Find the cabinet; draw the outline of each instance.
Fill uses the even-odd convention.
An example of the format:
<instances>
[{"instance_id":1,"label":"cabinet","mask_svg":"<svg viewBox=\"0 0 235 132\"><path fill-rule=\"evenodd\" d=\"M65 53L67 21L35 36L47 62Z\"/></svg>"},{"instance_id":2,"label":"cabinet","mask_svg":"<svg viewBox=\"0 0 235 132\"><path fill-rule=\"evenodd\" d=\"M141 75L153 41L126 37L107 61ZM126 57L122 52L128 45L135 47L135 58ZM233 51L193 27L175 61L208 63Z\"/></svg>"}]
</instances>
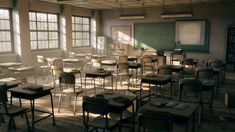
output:
<instances>
[{"instance_id":1,"label":"cabinet","mask_svg":"<svg viewBox=\"0 0 235 132\"><path fill-rule=\"evenodd\" d=\"M230 26L232 27L228 27L227 32L227 42L226 57L226 63L229 64L235 64L235 26Z\"/></svg>"},{"instance_id":2,"label":"cabinet","mask_svg":"<svg viewBox=\"0 0 235 132\"><path fill-rule=\"evenodd\" d=\"M97 39L97 46L96 49L97 47L96 52L98 54L106 55L107 53L106 49L107 51L107 38L104 36L98 36Z\"/></svg>"}]
</instances>

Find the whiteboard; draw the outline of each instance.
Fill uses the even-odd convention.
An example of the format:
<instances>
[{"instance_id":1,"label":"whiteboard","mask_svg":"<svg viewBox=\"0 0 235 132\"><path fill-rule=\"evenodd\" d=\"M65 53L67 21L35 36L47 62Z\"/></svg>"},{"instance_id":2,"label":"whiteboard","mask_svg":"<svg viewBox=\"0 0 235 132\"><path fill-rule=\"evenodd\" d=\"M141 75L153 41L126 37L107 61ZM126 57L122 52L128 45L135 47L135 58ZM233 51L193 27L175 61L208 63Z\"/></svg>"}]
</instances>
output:
<instances>
[{"instance_id":1,"label":"whiteboard","mask_svg":"<svg viewBox=\"0 0 235 132\"><path fill-rule=\"evenodd\" d=\"M205 26L206 22L201 20L199 22L199 20L197 21L176 21L176 32L175 39L176 45L204 45L205 43Z\"/></svg>"}]
</instances>

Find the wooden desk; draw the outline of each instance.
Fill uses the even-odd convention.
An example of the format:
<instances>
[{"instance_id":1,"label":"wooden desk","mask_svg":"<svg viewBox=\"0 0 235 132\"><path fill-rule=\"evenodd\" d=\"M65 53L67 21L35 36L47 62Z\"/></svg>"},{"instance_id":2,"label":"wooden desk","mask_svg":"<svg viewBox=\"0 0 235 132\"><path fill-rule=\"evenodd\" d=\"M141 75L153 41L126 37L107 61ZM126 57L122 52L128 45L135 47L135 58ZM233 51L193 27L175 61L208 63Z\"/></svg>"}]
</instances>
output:
<instances>
[{"instance_id":1,"label":"wooden desk","mask_svg":"<svg viewBox=\"0 0 235 132\"><path fill-rule=\"evenodd\" d=\"M132 111L132 128L134 131L135 121L135 117L137 102L137 96L131 92L127 91L125 91L125 93L114 92L110 93L101 93L96 95L96 96L101 97L103 97L108 100L109 105L110 109L110 112L120 114L120 119L122 120L123 117L122 116L123 111L124 111L130 107L133 109L131 109Z\"/></svg>"},{"instance_id":2,"label":"wooden desk","mask_svg":"<svg viewBox=\"0 0 235 132\"><path fill-rule=\"evenodd\" d=\"M30 100L31 111L32 115L32 123L31 128L32 126L32 131L34 132L34 124L48 117L52 116L53 121L53 125L55 125L54 110L53 104L53 100L51 92L51 90L54 88L52 87L43 86L43 90L39 91L36 91L28 89L28 87L31 85L24 85L26 86L22 86L14 88L8 89L9 92L11 92L11 96L13 97L17 97L17 98ZM49 112L35 109L35 99L37 99L48 95L50 95L51 101L52 112ZM35 116L34 112L37 111L44 113L47 113L48 115L40 119L36 120L35 121Z\"/></svg>"},{"instance_id":3,"label":"wooden desk","mask_svg":"<svg viewBox=\"0 0 235 132\"><path fill-rule=\"evenodd\" d=\"M142 90L142 84L144 83L148 83L149 85L149 94L151 94L150 91L150 84L158 85L162 85L162 86L168 83L171 83L171 97L172 99L172 94L173 90L172 92L173 85L172 87L173 83L172 78L171 76L165 76L155 74L149 75L148 75L141 78L141 84L140 86Z\"/></svg>"},{"instance_id":4,"label":"wooden desk","mask_svg":"<svg viewBox=\"0 0 235 132\"><path fill-rule=\"evenodd\" d=\"M37 83L36 76L35 68L31 66L25 66L21 65L23 66L11 67L8 68L8 69L13 72L17 72L20 73L21 79L22 80L24 76L23 74L24 72L33 71L34 72L34 76L35 84Z\"/></svg>"},{"instance_id":5,"label":"wooden desk","mask_svg":"<svg viewBox=\"0 0 235 132\"><path fill-rule=\"evenodd\" d=\"M96 94L96 90L95 81L96 78L103 78L103 88L105 91L104 87L105 89L105 78L107 77L111 77L112 89L113 91L113 77L112 72L103 70L101 71L100 71L94 70L96 71L86 72L85 75L85 95L86 93L86 78L89 77L95 79L93 80L94 84L93 82L95 90L95 94Z\"/></svg>"},{"instance_id":6,"label":"wooden desk","mask_svg":"<svg viewBox=\"0 0 235 132\"><path fill-rule=\"evenodd\" d=\"M62 59L64 68L65 66L65 64L73 64L73 67L76 68L77 67L79 62L82 62L80 61L82 60L73 58L69 58L67 59Z\"/></svg>"},{"instance_id":7,"label":"wooden desk","mask_svg":"<svg viewBox=\"0 0 235 132\"><path fill-rule=\"evenodd\" d=\"M148 110L152 112L167 112L173 115L174 116L178 117L182 117L186 118L188 123L186 125L186 129L184 130L188 131L188 124L190 120L191 116L193 119L193 124L192 131L194 132L195 130L195 113L196 111L199 106L198 104L190 103L186 103L174 101L175 102L179 103L177 104L182 104L186 106L184 109L176 109L174 106L173 108L169 107L155 105L155 104L159 104L159 102L166 103L170 102L169 101L169 100L164 99L160 99L154 98L156 99L153 99L148 103L141 108L140 112L144 110Z\"/></svg>"}]
</instances>

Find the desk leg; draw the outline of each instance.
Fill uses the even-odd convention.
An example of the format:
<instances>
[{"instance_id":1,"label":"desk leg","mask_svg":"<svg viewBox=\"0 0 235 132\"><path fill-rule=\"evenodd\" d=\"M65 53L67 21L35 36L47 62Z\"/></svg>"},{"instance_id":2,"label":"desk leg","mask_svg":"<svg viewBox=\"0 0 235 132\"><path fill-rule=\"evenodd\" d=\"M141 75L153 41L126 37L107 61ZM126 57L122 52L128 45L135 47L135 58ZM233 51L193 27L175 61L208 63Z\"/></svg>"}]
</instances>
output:
<instances>
[{"instance_id":1,"label":"desk leg","mask_svg":"<svg viewBox=\"0 0 235 132\"><path fill-rule=\"evenodd\" d=\"M55 125L55 121L54 112L54 108L52 95L50 92L51 103L52 111L53 121L53 125Z\"/></svg>"},{"instance_id":2,"label":"desk leg","mask_svg":"<svg viewBox=\"0 0 235 132\"><path fill-rule=\"evenodd\" d=\"M85 96L86 94L86 75L85 77Z\"/></svg>"},{"instance_id":3,"label":"desk leg","mask_svg":"<svg viewBox=\"0 0 235 132\"><path fill-rule=\"evenodd\" d=\"M95 94L96 96L96 92L95 81L95 76L93 82L94 80L93 84L94 82L94 88Z\"/></svg>"},{"instance_id":4,"label":"desk leg","mask_svg":"<svg viewBox=\"0 0 235 132\"><path fill-rule=\"evenodd\" d=\"M112 90L113 92L113 75L111 75L111 80Z\"/></svg>"},{"instance_id":5,"label":"desk leg","mask_svg":"<svg viewBox=\"0 0 235 132\"><path fill-rule=\"evenodd\" d=\"M105 93L105 76L103 79L103 89Z\"/></svg>"},{"instance_id":6,"label":"desk leg","mask_svg":"<svg viewBox=\"0 0 235 132\"><path fill-rule=\"evenodd\" d=\"M171 80L171 99L173 99L173 82Z\"/></svg>"},{"instance_id":7,"label":"desk leg","mask_svg":"<svg viewBox=\"0 0 235 132\"><path fill-rule=\"evenodd\" d=\"M35 124L34 119L34 100L30 100L31 109L32 117L32 127L31 125L32 129L32 132L34 132L34 122Z\"/></svg>"},{"instance_id":8,"label":"desk leg","mask_svg":"<svg viewBox=\"0 0 235 132\"><path fill-rule=\"evenodd\" d=\"M132 122L132 126L133 132L135 132L135 114L134 103L132 101L132 111L133 115L132 113L133 118L132 116L133 121Z\"/></svg>"},{"instance_id":9,"label":"desk leg","mask_svg":"<svg viewBox=\"0 0 235 132\"><path fill-rule=\"evenodd\" d=\"M192 123L193 127L192 125L192 131L195 132L195 112L193 112L193 123L192 121L193 125Z\"/></svg>"}]
</instances>

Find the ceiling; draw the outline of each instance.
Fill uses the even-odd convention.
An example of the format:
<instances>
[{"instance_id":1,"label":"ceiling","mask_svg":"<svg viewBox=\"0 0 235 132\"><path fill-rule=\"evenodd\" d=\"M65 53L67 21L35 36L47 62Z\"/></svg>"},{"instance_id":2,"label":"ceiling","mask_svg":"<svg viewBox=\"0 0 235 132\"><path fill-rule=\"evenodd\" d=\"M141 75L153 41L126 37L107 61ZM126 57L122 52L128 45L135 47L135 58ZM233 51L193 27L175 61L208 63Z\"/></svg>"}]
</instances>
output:
<instances>
[{"instance_id":1,"label":"ceiling","mask_svg":"<svg viewBox=\"0 0 235 132\"><path fill-rule=\"evenodd\" d=\"M40 0L41 1L54 2L52 3L64 4L73 5L73 6L86 8L93 9L111 9L130 8L140 8L145 7L143 8L155 7L159 7L163 6L163 1L165 6L189 6L190 4L190 0ZM194 5L217 4L232 3L235 3L235 0L191 0L191 4Z\"/></svg>"}]
</instances>

